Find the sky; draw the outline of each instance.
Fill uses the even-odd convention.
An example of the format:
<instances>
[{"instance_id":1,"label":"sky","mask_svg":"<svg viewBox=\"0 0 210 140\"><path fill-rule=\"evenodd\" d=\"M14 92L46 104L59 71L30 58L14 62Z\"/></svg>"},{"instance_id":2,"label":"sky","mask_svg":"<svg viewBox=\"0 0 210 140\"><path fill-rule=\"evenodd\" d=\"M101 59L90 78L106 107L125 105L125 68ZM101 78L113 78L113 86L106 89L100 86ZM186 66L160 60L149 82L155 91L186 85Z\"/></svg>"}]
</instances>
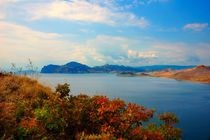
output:
<instances>
[{"instance_id":1,"label":"sky","mask_svg":"<svg viewBox=\"0 0 210 140\"><path fill-rule=\"evenodd\" d=\"M113 64L134 66L157 65L165 65L169 64L178 65L210 65L210 1L208 0L0 0L0 69L8 69L12 62L19 66L23 66L27 65L29 57L33 62L35 66L41 67L48 64L57 64L62 65L71 61L75 61L92 66L108 64Z\"/></svg>"}]
</instances>

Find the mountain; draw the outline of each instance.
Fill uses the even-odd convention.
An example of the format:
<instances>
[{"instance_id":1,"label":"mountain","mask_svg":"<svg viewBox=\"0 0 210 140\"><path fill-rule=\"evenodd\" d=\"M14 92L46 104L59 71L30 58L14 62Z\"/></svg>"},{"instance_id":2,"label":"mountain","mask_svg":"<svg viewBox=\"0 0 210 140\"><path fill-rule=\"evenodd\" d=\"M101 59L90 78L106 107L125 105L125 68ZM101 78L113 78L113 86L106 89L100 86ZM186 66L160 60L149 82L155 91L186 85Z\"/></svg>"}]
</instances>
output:
<instances>
[{"instance_id":1,"label":"mountain","mask_svg":"<svg viewBox=\"0 0 210 140\"><path fill-rule=\"evenodd\" d=\"M98 72L142 72L143 70L136 68L127 66L119 65L113 65L105 64L107 65L93 67L94 70Z\"/></svg>"},{"instance_id":2,"label":"mountain","mask_svg":"<svg viewBox=\"0 0 210 140\"><path fill-rule=\"evenodd\" d=\"M49 64L51 65L44 66L41 71L43 73L54 73L58 72L58 69L62 66L55 65Z\"/></svg>"},{"instance_id":3,"label":"mountain","mask_svg":"<svg viewBox=\"0 0 210 140\"><path fill-rule=\"evenodd\" d=\"M90 67L86 65L76 62L71 62L61 66L59 65L53 65L51 64L43 67L41 71L41 73L102 73L119 72L139 72L143 71L143 70L136 68L120 65L110 65L108 64L101 66Z\"/></svg>"},{"instance_id":4,"label":"mountain","mask_svg":"<svg viewBox=\"0 0 210 140\"><path fill-rule=\"evenodd\" d=\"M152 73L151 76L158 77L163 77L170 78L178 80L182 80L193 81L197 82L208 83L210 84L210 67L202 65L196 67L183 70L173 70L169 69L156 72Z\"/></svg>"},{"instance_id":5,"label":"mountain","mask_svg":"<svg viewBox=\"0 0 210 140\"><path fill-rule=\"evenodd\" d=\"M139 72L152 71L162 70L168 68L178 70L182 69L191 68L195 66L185 66L167 65L161 65L147 66L135 67L119 65L110 65L108 64L100 66L90 67L86 65L76 62L70 62L64 65L54 65L52 64L45 66L41 69L41 73L106 73L117 72L115 73L124 72L131 72L135 73Z\"/></svg>"},{"instance_id":6,"label":"mountain","mask_svg":"<svg viewBox=\"0 0 210 140\"><path fill-rule=\"evenodd\" d=\"M64 65L61 66L57 65L53 65L51 64L43 67L41 71L41 73L89 73L91 69L89 66L82 64L81 64L77 62L72 62L68 63Z\"/></svg>"},{"instance_id":7,"label":"mountain","mask_svg":"<svg viewBox=\"0 0 210 140\"><path fill-rule=\"evenodd\" d=\"M57 72L62 73L88 73L89 72L91 68L89 66L82 64L81 64L77 62L72 62L68 63L62 66L58 69L59 71Z\"/></svg>"}]
</instances>

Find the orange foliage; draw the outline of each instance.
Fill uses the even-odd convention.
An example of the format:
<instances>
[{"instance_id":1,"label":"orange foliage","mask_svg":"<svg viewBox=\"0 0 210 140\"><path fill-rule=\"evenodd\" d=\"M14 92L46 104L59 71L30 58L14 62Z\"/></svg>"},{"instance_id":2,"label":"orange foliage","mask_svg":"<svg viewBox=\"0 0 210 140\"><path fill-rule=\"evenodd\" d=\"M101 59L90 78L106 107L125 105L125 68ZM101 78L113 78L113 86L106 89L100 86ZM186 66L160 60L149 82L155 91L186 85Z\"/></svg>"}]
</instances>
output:
<instances>
[{"instance_id":1,"label":"orange foliage","mask_svg":"<svg viewBox=\"0 0 210 140\"><path fill-rule=\"evenodd\" d=\"M20 121L20 126L24 128L31 129L35 128L36 126L37 128L37 120L35 118L27 119L25 118Z\"/></svg>"}]
</instances>

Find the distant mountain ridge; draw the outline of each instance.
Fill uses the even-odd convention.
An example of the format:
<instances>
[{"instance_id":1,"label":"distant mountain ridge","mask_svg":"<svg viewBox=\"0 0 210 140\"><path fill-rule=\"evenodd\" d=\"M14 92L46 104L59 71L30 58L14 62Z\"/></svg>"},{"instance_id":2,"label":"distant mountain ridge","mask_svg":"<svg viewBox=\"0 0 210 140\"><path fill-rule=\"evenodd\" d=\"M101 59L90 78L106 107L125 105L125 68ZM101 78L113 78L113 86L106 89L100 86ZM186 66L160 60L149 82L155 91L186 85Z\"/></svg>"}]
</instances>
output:
<instances>
[{"instance_id":1,"label":"distant mountain ridge","mask_svg":"<svg viewBox=\"0 0 210 140\"><path fill-rule=\"evenodd\" d=\"M196 66L185 66L167 65L162 65L144 66L135 67L120 65L111 65L107 64L105 65L92 67L88 66L87 65L72 61L64 65L58 65L50 64L46 66L45 66L41 69L41 73L112 73L117 72L115 73L122 72L132 72L136 73L138 72L153 71L157 71L165 69L170 69L179 70L183 69L192 68Z\"/></svg>"}]
</instances>

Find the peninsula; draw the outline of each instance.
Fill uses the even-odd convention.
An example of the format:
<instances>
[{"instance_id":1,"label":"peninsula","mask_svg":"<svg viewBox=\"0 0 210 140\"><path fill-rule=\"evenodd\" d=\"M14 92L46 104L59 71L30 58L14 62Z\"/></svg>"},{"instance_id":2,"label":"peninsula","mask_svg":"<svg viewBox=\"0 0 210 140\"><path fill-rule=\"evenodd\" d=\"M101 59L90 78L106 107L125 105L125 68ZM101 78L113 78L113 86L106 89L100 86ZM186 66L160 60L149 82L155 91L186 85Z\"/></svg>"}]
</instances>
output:
<instances>
[{"instance_id":1,"label":"peninsula","mask_svg":"<svg viewBox=\"0 0 210 140\"><path fill-rule=\"evenodd\" d=\"M150 74L150 76L157 77L161 77L170 78L178 80L183 80L197 82L206 83L210 84L210 67L202 65L192 68L181 70L177 70L167 69L159 71L154 72Z\"/></svg>"}]
</instances>

